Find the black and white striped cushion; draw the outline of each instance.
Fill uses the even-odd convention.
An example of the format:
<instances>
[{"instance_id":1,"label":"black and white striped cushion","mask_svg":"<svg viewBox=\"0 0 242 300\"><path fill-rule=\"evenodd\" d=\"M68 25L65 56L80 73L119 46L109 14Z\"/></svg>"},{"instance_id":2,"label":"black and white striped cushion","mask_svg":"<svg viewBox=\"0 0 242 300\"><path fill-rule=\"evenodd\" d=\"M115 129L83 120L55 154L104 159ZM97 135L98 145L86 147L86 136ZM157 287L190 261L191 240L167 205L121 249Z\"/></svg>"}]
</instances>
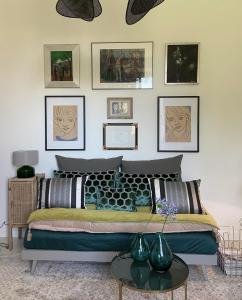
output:
<instances>
[{"instance_id":1,"label":"black and white striped cushion","mask_svg":"<svg viewBox=\"0 0 242 300\"><path fill-rule=\"evenodd\" d=\"M155 214L156 212L156 203L157 199L165 199L169 202L176 205L177 209L177 213L184 214L204 214L202 207L200 197L199 188L201 180L197 180L185 182L165 182L161 180L157 179L150 179L150 184L152 199L152 213Z\"/></svg>"},{"instance_id":2,"label":"black and white striped cushion","mask_svg":"<svg viewBox=\"0 0 242 300\"><path fill-rule=\"evenodd\" d=\"M84 209L85 207L84 186L86 182L88 176L83 176L76 178L45 178L41 179L40 183L40 187L38 203L38 208L80 208Z\"/></svg>"}]
</instances>

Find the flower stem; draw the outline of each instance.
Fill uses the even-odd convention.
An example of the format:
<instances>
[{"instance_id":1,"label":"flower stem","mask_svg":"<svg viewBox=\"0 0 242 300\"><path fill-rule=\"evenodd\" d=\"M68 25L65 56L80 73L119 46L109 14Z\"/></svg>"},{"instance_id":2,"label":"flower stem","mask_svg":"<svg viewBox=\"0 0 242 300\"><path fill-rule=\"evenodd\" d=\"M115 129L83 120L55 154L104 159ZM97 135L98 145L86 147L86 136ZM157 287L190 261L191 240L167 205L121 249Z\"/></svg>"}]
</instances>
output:
<instances>
[{"instance_id":1,"label":"flower stem","mask_svg":"<svg viewBox=\"0 0 242 300\"><path fill-rule=\"evenodd\" d=\"M166 215L164 223L163 222L162 233L163 233L165 225L167 221L168 215Z\"/></svg>"}]
</instances>

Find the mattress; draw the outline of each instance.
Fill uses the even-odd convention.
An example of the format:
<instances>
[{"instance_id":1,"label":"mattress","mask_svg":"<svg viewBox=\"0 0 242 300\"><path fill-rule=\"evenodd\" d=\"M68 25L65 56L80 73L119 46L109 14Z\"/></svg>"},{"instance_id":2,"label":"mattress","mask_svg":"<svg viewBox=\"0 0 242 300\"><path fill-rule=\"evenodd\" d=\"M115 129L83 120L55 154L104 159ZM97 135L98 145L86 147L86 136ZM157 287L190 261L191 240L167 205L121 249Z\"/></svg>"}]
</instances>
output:
<instances>
[{"instance_id":1,"label":"mattress","mask_svg":"<svg viewBox=\"0 0 242 300\"><path fill-rule=\"evenodd\" d=\"M29 249L56 250L81 251L126 251L130 249L131 243L135 237L135 233L99 233L77 232L65 232L31 229L32 237L30 241L27 240L28 231L26 231L24 242L24 248ZM212 231L194 232L170 233L165 234L166 239L169 244L171 249L174 253L199 254L215 254L217 250L217 246L215 233ZM154 237L154 234L145 234L145 236L150 245Z\"/></svg>"}]
</instances>

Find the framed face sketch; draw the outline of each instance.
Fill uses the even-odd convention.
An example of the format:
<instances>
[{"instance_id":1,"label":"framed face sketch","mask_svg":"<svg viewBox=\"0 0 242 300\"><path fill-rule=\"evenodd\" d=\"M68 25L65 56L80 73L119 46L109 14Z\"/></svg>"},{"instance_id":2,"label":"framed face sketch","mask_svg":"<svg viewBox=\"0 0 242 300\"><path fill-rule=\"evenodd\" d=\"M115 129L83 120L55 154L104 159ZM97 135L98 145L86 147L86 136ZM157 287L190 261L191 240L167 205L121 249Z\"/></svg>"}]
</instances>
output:
<instances>
[{"instance_id":1,"label":"framed face sketch","mask_svg":"<svg viewBox=\"0 0 242 300\"><path fill-rule=\"evenodd\" d=\"M92 89L143 89L152 88L153 58L153 42L133 43L134 42L125 43L120 43L92 43Z\"/></svg>"},{"instance_id":2,"label":"framed face sketch","mask_svg":"<svg viewBox=\"0 0 242 300\"><path fill-rule=\"evenodd\" d=\"M107 118L110 119L132 119L133 117L133 98L107 98Z\"/></svg>"},{"instance_id":3,"label":"framed face sketch","mask_svg":"<svg viewBox=\"0 0 242 300\"><path fill-rule=\"evenodd\" d=\"M85 150L85 96L46 96L45 99L45 150Z\"/></svg>"},{"instance_id":4,"label":"framed face sketch","mask_svg":"<svg viewBox=\"0 0 242 300\"><path fill-rule=\"evenodd\" d=\"M51 45L44 45L44 67L45 83L45 87L52 88L60 88L79 87L79 54L80 50L79 45L73 44L59 45L61 44L55 44Z\"/></svg>"},{"instance_id":5,"label":"framed face sketch","mask_svg":"<svg viewBox=\"0 0 242 300\"><path fill-rule=\"evenodd\" d=\"M103 149L108 150L133 150L138 149L138 124L136 123L107 123L103 124Z\"/></svg>"},{"instance_id":6,"label":"framed face sketch","mask_svg":"<svg viewBox=\"0 0 242 300\"><path fill-rule=\"evenodd\" d=\"M165 77L165 84L198 84L199 82L198 73L199 75L199 43L180 43L178 44L166 44L166 54Z\"/></svg>"},{"instance_id":7,"label":"framed face sketch","mask_svg":"<svg viewBox=\"0 0 242 300\"><path fill-rule=\"evenodd\" d=\"M166 96L162 96L158 98L158 127L157 134L158 132L157 140L158 144L157 151L160 152L199 152L199 96L178 96L170 97Z\"/></svg>"}]
</instances>

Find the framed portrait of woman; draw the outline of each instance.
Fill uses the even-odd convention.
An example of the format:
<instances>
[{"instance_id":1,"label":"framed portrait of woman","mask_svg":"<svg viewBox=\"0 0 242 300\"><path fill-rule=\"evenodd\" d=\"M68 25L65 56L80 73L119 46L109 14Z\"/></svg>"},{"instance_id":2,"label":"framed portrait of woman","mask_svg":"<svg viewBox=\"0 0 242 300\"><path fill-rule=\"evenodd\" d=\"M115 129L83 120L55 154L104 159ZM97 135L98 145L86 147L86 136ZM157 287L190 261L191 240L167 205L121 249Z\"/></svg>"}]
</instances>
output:
<instances>
[{"instance_id":1,"label":"framed portrait of woman","mask_svg":"<svg viewBox=\"0 0 242 300\"><path fill-rule=\"evenodd\" d=\"M85 150L85 96L46 96L45 99L45 150Z\"/></svg>"},{"instance_id":2,"label":"framed portrait of woman","mask_svg":"<svg viewBox=\"0 0 242 300\"><path fill-rule=\"evenodd\" d=\"M157 132L157 141L158 145L157 150L159 152L199 152L199 96L159 96L157 104L158 105Z\"/></svg>"}]
</instances>

